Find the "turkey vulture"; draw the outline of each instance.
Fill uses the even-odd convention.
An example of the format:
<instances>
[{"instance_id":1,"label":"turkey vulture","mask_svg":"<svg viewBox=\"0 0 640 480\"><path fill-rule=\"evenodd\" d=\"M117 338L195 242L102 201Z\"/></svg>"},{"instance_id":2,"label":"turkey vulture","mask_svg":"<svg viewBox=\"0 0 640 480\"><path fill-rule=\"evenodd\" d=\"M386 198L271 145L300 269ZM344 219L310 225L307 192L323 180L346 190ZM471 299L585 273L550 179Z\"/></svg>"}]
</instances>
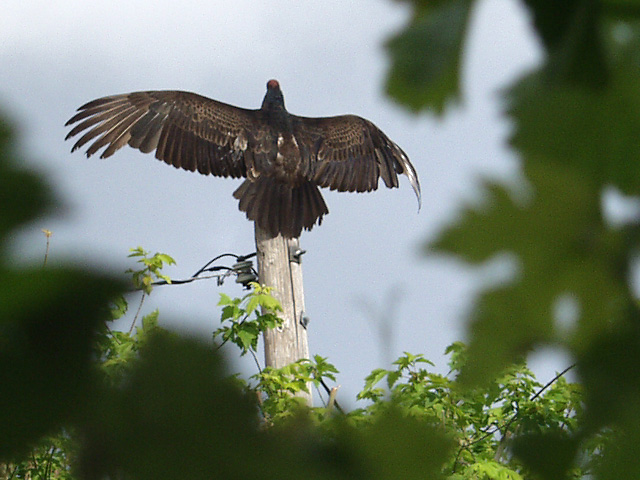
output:
<instances>
[{"instance_id":1,"label":"turkey vulture","mask_svg":"<svg viewBox=\"0 0 640 480\"><path fill-rule=\"evenodd\" d=\"M80 122L68 133L66 140L89 128L73 146L72 152L93 140L85 155L90 156L106 146L100 157L107 158L126 144L145 153L155 150L155 157L175 167L208 175L246 179L233 194L239 201L239 209L272 236L299 237L303 228L309 230L329 212L318 187L327 187L332 190L366 192L377 189L380 176L388 188L398 187L398 173L407 175L420 204L421 196L417 172L404 152L370 121L354 115L314 118L295 116L287 112L279 82L270 79L261 108L257 110L239 108L192 93L180 91L144 91L101 98L82 105L65 126Z\"/></svg>"}]
</instances>

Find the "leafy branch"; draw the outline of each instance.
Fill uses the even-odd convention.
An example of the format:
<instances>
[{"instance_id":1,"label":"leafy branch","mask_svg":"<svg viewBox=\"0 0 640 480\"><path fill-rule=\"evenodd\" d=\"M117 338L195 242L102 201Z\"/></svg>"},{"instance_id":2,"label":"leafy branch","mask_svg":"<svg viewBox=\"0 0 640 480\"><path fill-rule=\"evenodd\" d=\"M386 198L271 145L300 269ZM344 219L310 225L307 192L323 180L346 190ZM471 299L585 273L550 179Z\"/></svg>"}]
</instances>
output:
<instances>
[{"instance_id":1,"label":"leafy branch","mask_svg":"<svg viewBox=\"0 0 640 480\"><path fill-rule=\"evenodd\" d=\"M125 273L131 274L134 286L134 288L143 292L135 315L129 329L129 334L131 334L137 321L145 299L151 292L155 282L160 280L169 284L171 283L170 277L160 272L165 265L173 265L176 263L174 259L166 254L156 252L152 255L141 247L137 247L130 250L129 258L137 258L137 262L144 267L138 270L128 269ZM120 306L125 302L123 298L118 301Z\"/></svg>"},{"instance_id":2,"label":"leafy branch","mask_svg":"<svg viewBox=\"0 0 640 480\"><path fill-rule=\"evenodd\" d=\"M254 289L241 298L232 299L222 292L218 306L222 306L221 321L222 326L213 332L213 339L221 338L222 342L218 348L230 341L240 349L240 355L243 356L247 353L251 353L260 371L260 366L256 355L260 334L269 329L276 328L282 325L283 321L275 313L283 310L280 304L270 293L272 288L262 286L257 283L253 282L249 285Z\"/></svg>"}]
</instances>

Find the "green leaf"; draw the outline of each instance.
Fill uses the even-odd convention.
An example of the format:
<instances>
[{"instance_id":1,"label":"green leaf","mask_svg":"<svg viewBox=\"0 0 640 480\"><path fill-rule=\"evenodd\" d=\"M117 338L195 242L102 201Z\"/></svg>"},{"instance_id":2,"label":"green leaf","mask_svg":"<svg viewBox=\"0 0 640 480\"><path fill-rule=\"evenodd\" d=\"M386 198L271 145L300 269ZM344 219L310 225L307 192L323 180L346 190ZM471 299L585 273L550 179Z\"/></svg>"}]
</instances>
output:
<instances>
[{"instance_id":1,"label":"green leaf","mask_svg":"<svg viewBox=\"0 0 640 480\"><path fill-rule=\"evenodd\" d=\"M275 315L270 313L259 315L257 317L257 322L259 323L261 331L265 331L266 329L270 329L275 328L283 324L283 320Z\"/></svg>"},{"instance_id":2,"label":"green leaf","mask_svg":"<svg viewBox=\"0 0 640 480\"><path fill-rule=\"evenodd\" d=\"M387 376L387 385L389 389L393 388L393 387L400 377L401 377L402 373L399 369L398 371L393 372L389 372Z\"/></svg>"},{"instance_id":3,"label":"green leaf","mask_svg":"<svg viewBox=\"0 0 640 480\"><path fill-rule=\"evenodd\" d=\"M161 261L163 263L169 265L175 265L176 263L174 259L170 256L166 254L160 253L156 253L154 257Z\"/></svg>"},{"instance_id":4,"label":"green leaf","mask_svg":"<svg viewBox=\"0 0 640 480\"><path fill-rule=\"evenodd\" d=\"M366 464L370 470L370 474L363 477L384 480L394 480L399 478L399 471L404 480L418 479L422 480L426 478L431 479L443 478L441 471L445 459L453 448L453 442L429 425L417 419L404 416L392 409L381 413L371 427L362 432L360 439Z\"/></svg>"},{"instance_id":5,"label":"green leaf","mask_svg":"<svg viewBox=\"0 0 640 480\"><path fill-rule=\"evenodd\" d=\"M260 333L256 324L252 322L246 322L242 324L237 333L237 336L240 341L240 346L244 349L243 353L250 349L255 349L257 346L258 338Z\"/></svg>"},{"instance_id":6,"label":"green leaf","mask_svg":"<svg viewBox=\"0 0 640 480\"><path fill-rule=\"evenodd\" d=\"M640 145L637 141L637 135L640 130L640 85L637 80L640 73L640 68L621 61L615 71L615 76L608 89L596 91L549 85L540 74L528 76L509 91L509 114L515 122L515 129L511 141L512 145L533 161L549 161L575 168L600 187L614 185L624 193L635 194L640 190L640 163L636 161L640 154Z\"/></svg>"},{"instance_id":7,"label":"green leaf","mask_svg":"<svg viewBox=\"0 0 640 480\"><path fill-rule=\"evenodd\" d=\"M372 371L372 373L367 376L365 380L365 385L364 390L369 389L377 384L384 378L389 374L389 371L384 369L379 368Z\"/></svg>"},{"instance_id":8,"label":"green leaf","mask_svg":"<svg viewBox=\"0 0 640 480\"><path fill-rule=\"evenodd\" d=\"M484 208L467 210L457 224L445 232L431 245L433 249L455 253L472 263L482 262L506 252L516 256L518 269L513 281L484 293L476 303L472 319L472 338L468 349L469 359L462 371L460 380L470 384L487 381L512 362L516 361L539 343L564 338L565 332L557 331L554 307L559 298L568 295L578 303L578 325L570 342L577 351L591 339L596 338L613 322L622 318L627 307L628 293L621 267L625 263L622 233L609 231L603 223L600 213L599 196L592 183L574 170L539 162L526 164L526 174L533 188L532 198L514 202L503 187L491 186L491 195Z\"/></svg>"},{"instance_id":9,"label":"green leaf","mask_svg":"<svg viewBox=\"0 0 640 480\"><path fill-rule=\"evenodd\" d=\"M418 10L406 30L390 40L387 44L392 63L386 86L387 92L391 97L415 111L429 109L437 113L442 113L447 103L460 97L460 66L463 45L473 0L450 0L445 2L440 2L431 7L424 7Z\"/></svg>"},{"instance_id":10,"label":"green leaf","mask_svg":"<svg viewBox=\"0 0 640 480\"><path fill-rule=\"evenodd\" d=\"M246 304L246 311L248 315L249 315L255 311L260 305L260 299L258 295L252 295L248 300Z\"/></svg>"},{"instance_id":11,"label":"green leaf","mask_svg":"<svg viewBox=\"0 0 640 480\"><path fill-rule=\"evenodd\" d=\"M559 2L552 0L524 0L533 14L534 25L542 40L547 52L547 63L545 69L545 78L558 82L565 82L594 87L600 87L606 83L608 76L605 46L601 33L601 3L593 0L566 0Z\"/></svg>"},{"instance_id":12,"label":"green leaf","mask_svg":"<svg viewBox=\"0 0 640 480\"><path fill-rule=\"evenodd\" d=\"M128 309L128 304L124 296L120 296L114 300L111 309L111 314L114 321L120 318L125 315Z\"/></svg>"},{"instance_id":13,"label":"green leaf","mask_svg":"<svg viewBox=\"0 0 640 480\"><path fill-rule=\"evenodd\" d=\"M272 471L274 465L280 465L277 456L259 436L255 407L250 397L242 395L235 387L235 382L225 379L225 369L220 359L207 347L198 342L159 333L151 337L140 353L140 359L130 372L126 383L118 389L107 389L93 398L93 412L81 426L83 437L80 464L84 478L99 478L119 472L117 476L142 479L175 478L202 478L203 472L215 472L215 476L221 478L235 478L240 472L251 477L259 477L261 469L267 478L275 478Z\"/></svg>"},{"instance_id":14,"label":"green leaf","mask_svg":"<svg viewBox=\"0 0 640 480\"><path fill-rule=\"evenodd\" d=\"M258 297L259 299L260 305L264 308L269 311L274 312L282 311L282 307L279 301L269 293L270 294L262 294Z\"/></svg>"},{"instance_id":15,"label":"green leaf","mask_svg":"<svg viewBox=\"0 0 640 480\"><path fill-rule=\"evenodd\" d=\"M226 321L224 320L232 319L236 320L244 314L243 310L238 308L237 305L226 305L222 310L221 317L221 321Z\"/></svg>"},{"instance_id":16,"label":"green leaf","mask_svg":"<svg viewBox=\"0 0 640 480\"><path fill-rule=\"evenodd\" d=\"M568 472L572 468L578 448L578 441L574 438L570 438L564 431L549 431L542 434L533 434L520 437L513 443L513 451L525 464L528 468L542 479L553 480L559 480L568 478Z\"/></svg>"},{"instance_id":17,"label":"green leaf","mask_svg":"<svg viewBox=\"0 0 640 480\"><path fill-rule=\"evenodd\" d=\"M145 315L142 320L142 329L147 332L158 327L159 310L155 308L155 310Z\"/></svg>"},{"instance_id":18,"label":"green leaf","mask_svg":"<svg viewBox=\"0 0 640 480\"><path fill-rule=\"evenodd\" d=\"M4 270L0 272L0 382L3 392L0 396L0 421L3 433L0 437L0 458L7 459L19 453L41 436L60 427L74 415L81 412L90 392L91 368L93 361L93 350L98 331L108 316L108 303L120 293L122 286L112 280L72 269L37 269L30 270Z\"/></svg>"},{"instance_id":19,"label":"green leaf","mask_svg":"<svg viewBox=\"0 0 640 480\"><path fill-rule=\"evenodd\" d=\"M468 472L472 475L460 477L466 479L470 478L473 479L485 479L508 480L522 480L523 477L514 471L497 462L489 460L490 461L479 461L471 465L468 469Z\"/></svg>"},{"instance_id":20,"label":"green leaf","mask_svg":"<svg viewBox=\"0 0 640 480\"><path fill-rule=\"evenodd\" d=\"M327 359L318 355L314 355L314 378L327 378L335 382L336 378L334 374L339 372L335 366L327 361Z\"/></svg>"},{"instance_id":21,"label":"green leaf","mask_svg":"<svg viewBox=\"0 0 640 480\"><path fill-rule=\"evenodd\" d=\"M145 257L147 256L149 252L148 252L141 247L139 246L135 248L132 248L128 251L132 252L127 256L130 257L136 257L140 256Z\"/></svg>"},{"instance_id":22,"label":"green leaf","mask_svg":"<svg viewBox=\"0 0 640 480\"><path fill-rule=\"evenodd\" d=\"M640 407L640 336L636 330L636 326L639 316L636 311L628 325L603 335L596 341L591 342L589 349L584 352L578 363L578 367L585 387L587 409L586 428L592 431L596 431L609 423L614 423L623 427L630 426L629 419L635 417Z\"/></svg>"},{"instance_id":23,"label":"green leaf","mask_svg":"<svg viewBox=\"0 0 640 480\"><path fill-rule=\"evenodd\" d=\"M232 300L229 296L224 293L220 293L220 299L217 305L219 306L230 305L236 304L235 300Z\"/></svg>"},{"instance_id":24,"label":"green leaf","mask_svg":"<svg viewBox=\"0 0 640 480\"><path fill-rule=\"evenodd\" d=\"M0 253L4 253L3 251L6 235L9 231L33 219L38 215L50 210L53 202L53 197L51 191L38 177L33 174L15 169L13 165L22 161L15 149L15 144L11 127L0 117L0 236ZM2 261L7 259L3 254Z\"/></svg>"}]
</instances>

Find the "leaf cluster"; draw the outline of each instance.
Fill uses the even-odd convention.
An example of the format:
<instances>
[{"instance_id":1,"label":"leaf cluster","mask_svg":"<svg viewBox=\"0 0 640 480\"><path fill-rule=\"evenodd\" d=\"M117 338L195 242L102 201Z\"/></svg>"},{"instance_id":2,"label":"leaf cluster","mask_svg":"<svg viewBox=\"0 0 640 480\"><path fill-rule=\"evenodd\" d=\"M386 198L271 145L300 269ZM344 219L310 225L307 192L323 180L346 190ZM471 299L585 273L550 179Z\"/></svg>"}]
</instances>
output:
<instances>
[{"instance_id":1,"label":"leaf cluster","mask_svg":"<svg viewBox=\"0 0 640 480\"><path fill-rule=\"evenodd\" d=\"M357 397L372 401L370 407L349 413L351 417L360 420L376 415L379 409L385 409L390 402L408 416L422 419L444 431L458 446L454 454L449 457L444 470L450 479L467 478L528 478L531 472L512 455L513 439L526 434L540 435L555 432L567 435L577 432L584 407L582 389L577 385L568 383L561 375L545 388L535 378L531 371L523 364L514 365L487 385L470 389L461 389L455 379L467 361L467 348L458 341L448 347L450 373L446 376L431 371L432 363L419 354L406 353L393 363L395 369L376 369L366 378L364 387ZM586 460L574 469L577 478L591 471L599 449L604 441L600 438L583 449L582 454Z\"/></svg>"},{"instance_id":2,"label":"leaf cluster","mask_svg":"<svg viewBox=\"0 0 640 480\"><path fill-rule=\"evenodd\" d=\"M143 268L136 270L130 269L126 271L132 275L134 287L136 289L143 290L146 294L150 294L153 288L153 283L159 280L162 280L171 285L171 278L165 274L161 273L162 268L166 265L175 265L175 260L169 255L162 253L151 254L140 246L136 248L132 248L129 257L137 258L138 263L142 265Z\"/></svg>"},{"instance_id":3,"label":"leaf cluster","mask_svg":"<svg viewBox=\"0 0 640 480\"><path fill-rule=\"evenodd\" d=\"M242 356L251 351L256 353L260 334L268 329L272 329L282 325L282 321L275 313L283 310L280 304L270 293L272 288L262 286L255 282L251 282L252 291L241 298L232 299L226 294L221 294L218 306L222 306L221 322L222 326L214 332L213 337L222 339L223 344L229 341L239 347Z\"/></svg>"},{"instance_id":4,"label":"leaf cluster","mask_svg":"<svg viewBox=\"0 0 640 480\"><path fill-rule=\"evenodd\" d=\"M581 448L612 428L616 433L602 456L602 465L593 475L600 479L638 477L639 436L640 380L636 370L640 363L640 312L637 299L637 255L640 245L640 216L636 210L640 184L638 133L640 129L640 1L595 0L522 0L544 55L539 66L505 89L505 114L512 126L509 142L521 160L521 177L516 185L506 186L485 180L483 200L463 209L456 220L426 247L428 252L450 255L476 269L494 261L503 266L509 280L486 287L476 299L470 318L469 359L458 378L468 389L487 384L540 345L564 348L576 361L578 373L584 386L586 410L576 417L580 427L570 432L519 432L514 454L540 478L565 478L580 461ZM387 87L393 97L414 111L427 110L440 114L461 97L460 72L471 19L477 0L413 1L411 23L387 44L392 61ZM616 221L609 201L612 196L635 199L634 213Z\"/></svg>"},{"instance_id":5,"label":"leaf cluster","mask_svg":"<svg viewBox=\"0 0 640 480\"><path fill-rule=\"evenodd\" d=\"M261 411L267 422L272 423L277 420L291 416L295 416L305 404L305 400L297 395L303 392L309 393L307 385L311 384L318 388L327 380L335 383L338 370L322 356L315 355L313 359L302 359L281 368L266 367L252 377L256 382L254 389L259 396ZM329 402L328 408L330 412L332 406Z\"/></svg>"}]
</instances>

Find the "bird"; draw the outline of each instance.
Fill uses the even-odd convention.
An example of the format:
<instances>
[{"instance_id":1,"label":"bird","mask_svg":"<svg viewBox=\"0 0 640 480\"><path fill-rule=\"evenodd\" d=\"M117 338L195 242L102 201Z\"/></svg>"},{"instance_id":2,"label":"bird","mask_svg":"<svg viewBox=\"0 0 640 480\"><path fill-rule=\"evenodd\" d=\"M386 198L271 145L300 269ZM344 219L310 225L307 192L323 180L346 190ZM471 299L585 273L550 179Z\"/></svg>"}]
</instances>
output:
<instances>
[{"instance_id":1,"label":"bird","mask_svg":"<svg viewBox=\"0 0 640 480\"><path fill-rule=\"evenodd\" d=\"M232 195L239 201L239 209L271 237L298 238L303 229L309 230L329 212L319 188L348 192L369 192L377 189L380 177L388 188L399 187L398 174L407 176L421 207L421 190L416 170L403 150L370 121L355 115L344 115L328 117L304 117L291 114L285 109L284 98L279 82L272 78L267 83L267 90L260 109L251 110L234 106L190 92L171 90L142 91L99 98L82 105L64 126L74 125L64 140L85 132L72 147L72 152L91 142L86 151L87 158L104 148L99 158L107 158L126 145L147 153L155 151L155 157L174 167L206 175L246 179Z\"/></svg>"}]
</instances>

